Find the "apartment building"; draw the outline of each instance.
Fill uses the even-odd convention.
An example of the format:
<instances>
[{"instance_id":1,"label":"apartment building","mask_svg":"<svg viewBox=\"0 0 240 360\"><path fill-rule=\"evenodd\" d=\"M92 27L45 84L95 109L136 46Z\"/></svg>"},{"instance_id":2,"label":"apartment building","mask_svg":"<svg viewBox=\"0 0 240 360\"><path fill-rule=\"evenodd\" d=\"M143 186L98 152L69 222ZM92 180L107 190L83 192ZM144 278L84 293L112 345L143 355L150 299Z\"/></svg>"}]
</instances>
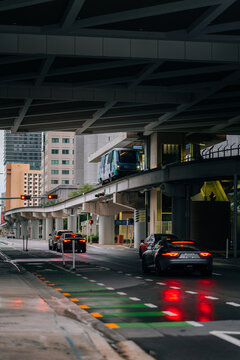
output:
<instances>
[{"instance_id":1,"label":"apartment building","mask_svg":"<svg viewBox=\"0 0 240 360\"><path fill-rule=\"evenodd\" d=\"M40 195L41 197L41 172L38 170L30 170L30 164L7 163L6 166L6 197L15 197L18 199L10 199L6 200L5 205L5 212L12 208L24 207L31 206L39 206L41 202ZM31 201L24 201L20 199L20 195L31 195L32 197Z\"/></svg>"},{"instance_id":2,"label":"apartment building","mask_svg":"<svg viewBox=\"0 0 240 360\"><path fill-rule=\"evenodd\" d=\"M42 178L42 194L45 194L60 185L74 185L74 167L75 153L74 144L75 132L58 132L51 131L43 133L42 144L42 164L41 168Z\"/></svg>"}]
</instances>

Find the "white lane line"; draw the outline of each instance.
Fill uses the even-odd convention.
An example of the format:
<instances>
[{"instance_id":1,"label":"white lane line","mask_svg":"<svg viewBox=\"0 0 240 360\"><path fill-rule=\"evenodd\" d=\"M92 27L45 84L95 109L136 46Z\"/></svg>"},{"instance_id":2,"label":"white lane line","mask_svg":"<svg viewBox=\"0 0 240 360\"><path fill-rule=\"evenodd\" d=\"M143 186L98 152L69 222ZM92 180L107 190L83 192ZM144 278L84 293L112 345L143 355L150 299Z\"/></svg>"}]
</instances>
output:
<instances>
[{"instance_id":1,"label":"white lane line","mask_svg":"<svg viewBox=\"0 0 240 360\"><path fill-rule=\"evenodd\" d=\"M204 325L200 323L193 321L187 321L185 322L195 327L203 327Z\"/></svg>"},{"instance_id":2,"label":"white lane line","mask_svg":"<svg viewBox=\"0 0 240 360\"><path fill-rule=\"evenodd\" d=\"M222 274L216 273L212 273L212 275L221 276L222 276Z\"/></svg>"},{"instance_id":3,"label":"white lane line","mask_svg":"<svg viewBox=\"0 0 240 360\"><path fill-rule=\"evenodd\" d=\"M156 308L159 307L155 305L150 303L145 303L144 305L150 308Z\"/></svg>"},{"instance_id":4,"label":"white lane line","mask_svg":"<svg viewBox=\"0 0 240 360\"><path fill-rule=\"evenodd\" d=\"M211 296L205 296L205 298L212 300L218 300L219 298Z\"/></svg>"},{"instance_id":5,"label":"white lane line","mask_svg":"<svg viewBox=\"0 0 240 360\"><path fill-rule=\"evenodd\" d=\"M132 274L124 274L127 276L132 276Z\"/></svg>"},{"instance_id":6,"label":"white lane line","mask_svg":"<svg viewBox=\"0 0 240 360\"><path fill-rule=\"evenodd\" d=\"M226 302L226 304L236 307L240 307L240 304L232 302Z\"/></svg>"},{"instance_id":7,"label":"white lane line","mask_svg":"<svg viewBox=\"0 0 240 360\"><path fill-rule=\"evenodd\" d=\"M83 277L83 279L88 279L88 277Z\"/></svg>"},{"instance_id":8,"label":"white lane line","mask_svg":"<svg viewBox=\"0 0 240 360\"><path fill-rule=\"evenodd\" d=\"M166 285L166 283L162 282L158 282L155 284L162 285Z\"/></svg>"},{"instance_id":9,"label":"white lane line","mask_svg":"<svg viewBox=\"0 0 240 360\"><path fill-rule=\"evenodd\" d=\"M90 280L90 282L96 282L96 280Z\"/></svg>"},{"instance_id":10,"label":"white lane line","mask_svg":"<svg viewBox=\"0 0 240 360\"><path fill-rule=\"evenodd\" d=\"M151 279L145 279L145 281L154 281Z\"/></svg>"},{"instance_id":11,"label":"white lane line","mask_svg":"<svg viewBox=\"0 0 240 360\"><path fill-rule=\"evenodd\" d=\"M117 292L117 294L122 295L128 295L124 292Z\"/></svg>"},{"instance_id":12,"label":"white lane line","mask_svg":"<svg viewBox=\"0 0 240 360\"><path fill-rule=\"evenodd\" d=\"M185 291L186 293L191 294L199 294L197 292L193 291Z\"/></svg>"},{"instance_id":13,"label":"white lane line","mask_svg":"<svg viewBox=\"0 0 240 360\"><path fill-rule=\"evenodd\" d=\"M117 271L117 273L122 274L124 272L122 271Z\"/></svg>"},{"instance_id":14,"label":"white lane line","mask_svg":"<svg viewBox=\"0 0 240 360\"><path fill-rule=\"evenodd\" d=\"M239 336L240 334L240 332L230 331L211 331L210 334L218 337L239 347L240 347L240 340L237 338L229 335L235 335Z\"/></svg>"},{"instance_id":15,"label":"white lane line","mask_svg":"<svg viewBox=\"0 0 240 360\"><path fill-rule=\"evenodd\" d=\"M134 277L137 279L143 279L143 277L139 276Z\"/></svg>"},{"instance_id":16,"label":"white lane line","mask_svg":"<svg viewBox=\"0 0 240 360\"><path fill-rule=\"evenodd\" d=\"M129 299L133 300L134 301L140 301L140 299L136 297L130 297Z\"/></svg>"},{"instance_id":17,"label":"white lane line","mask_svg":"<svg viewBox=\"0 0 240 360\"><path fill-rule=\"evenodd\" d=\"M105 289L110 290L116 290L112 287L108 287Z\"/></svg>"},{"instance_id":18,"label":"white lane line","mask_svg":"<svg viewBox=\"0 0 240 360\"><path fill-rule=\"evenodd\" d=\"M97 283L97 285L102 286L106 286L102 283Z\"/></svg>"},{"instance_id":19,"label":"white lane line","mask_svg":"<svg viewBox=\"0 0 240 360\"><path fill-rule=\"evenodd\" d=\"M180 287L174 286L170 286L171 289L180 289Z\"/></svg>"},{"instance_id":20,"label":"white lane line","mask_svg":"<svg viewBox=\"0 0 240 360\"><path fill-rule=\"evenodd\" d=\"M170 316L177 316L177 314L170 311L162 311L162 313L163 313Z\"/></svg>"}]
</instances>

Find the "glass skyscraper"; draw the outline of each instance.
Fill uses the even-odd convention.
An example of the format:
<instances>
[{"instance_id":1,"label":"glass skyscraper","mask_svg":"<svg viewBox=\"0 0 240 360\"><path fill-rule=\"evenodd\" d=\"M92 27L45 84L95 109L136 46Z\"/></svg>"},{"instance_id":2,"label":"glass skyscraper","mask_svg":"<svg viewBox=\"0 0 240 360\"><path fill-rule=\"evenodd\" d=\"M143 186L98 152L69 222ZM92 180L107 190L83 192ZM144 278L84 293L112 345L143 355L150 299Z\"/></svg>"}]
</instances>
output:
<instances>
[{"instance_id":1,"label":"glass skyscraper","mask_svg":"<svg viewBox=\"0 0 240 360\"><path fill-rule=\"evenodd\" d=\"M30 164L30 170L41 170L41 152L42 136L41 132L35 132L23 134L13 134L9 131L4 131L4 164L11 163L15 163Z\"/></svg>"}]
</instances>

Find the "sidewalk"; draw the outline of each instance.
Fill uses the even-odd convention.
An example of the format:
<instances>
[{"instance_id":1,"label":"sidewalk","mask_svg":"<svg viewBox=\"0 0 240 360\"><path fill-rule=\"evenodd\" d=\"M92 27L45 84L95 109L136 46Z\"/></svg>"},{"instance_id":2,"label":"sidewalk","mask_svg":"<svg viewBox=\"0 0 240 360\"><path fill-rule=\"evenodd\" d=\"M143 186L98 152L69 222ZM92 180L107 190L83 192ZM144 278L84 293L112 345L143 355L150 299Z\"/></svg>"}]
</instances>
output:
<instances>
[{"instance_id":1,"label":"sidewalk","mask_svg":"<svg viewBox=\"0 0 240 360\"><path fill-rule=\"evenodd\" d=\"M0 334L1 338L0 347L0 356L1 360L30 360L34 359L39 360L44 360L48 359L55 360L114 360L127 359L131 360L140 359L149 360L153 359L134 343L132 341L128 341L119 334L107 334L108 329L104 329L106 326L69 300L59 292L48 286L43 284L43 282L30 273L21 268L17 268L9 261L4 254L0 251ZM99 324L96 330L96 320ZM95 328L92 326L95 321Z\"/></svg>"}]
</instances>

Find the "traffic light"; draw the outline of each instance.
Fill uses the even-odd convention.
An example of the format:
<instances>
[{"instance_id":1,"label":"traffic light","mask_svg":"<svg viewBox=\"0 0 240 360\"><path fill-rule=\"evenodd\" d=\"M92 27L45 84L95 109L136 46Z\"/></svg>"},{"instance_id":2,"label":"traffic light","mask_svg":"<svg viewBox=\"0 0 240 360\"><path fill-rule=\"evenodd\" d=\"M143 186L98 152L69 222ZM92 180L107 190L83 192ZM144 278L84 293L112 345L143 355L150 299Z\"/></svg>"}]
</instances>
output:
<instances>
[{"instance_id":1,"label":"traffic light","mask_svg":"<svg viewBox=\"0 0 240 360\"><path fill-rule=\"evenodd\" d=\"M54 199L58 199L58 195L56 194L51 194L47 195L47 198L53 200Z\"/></svg>"},{"instance_id":2,"label":"traffic light","mask_svg":"<svg viewBox=\"0 0 240 360\"><path fill-rule=\"evenodd\" d=\"M23 200L31 200L31 195L20 195L20 199Z\"/></svg>"},{"instance_id":3,"label":"traffic light","mask_svg":"<svg viewBox=\"0 0 240 360\"><path fill-rule=\"evenodd\" d=\"M89 220L89 224L92 225L93 224L93 220Z\"/></svg>"}]
</instances>

